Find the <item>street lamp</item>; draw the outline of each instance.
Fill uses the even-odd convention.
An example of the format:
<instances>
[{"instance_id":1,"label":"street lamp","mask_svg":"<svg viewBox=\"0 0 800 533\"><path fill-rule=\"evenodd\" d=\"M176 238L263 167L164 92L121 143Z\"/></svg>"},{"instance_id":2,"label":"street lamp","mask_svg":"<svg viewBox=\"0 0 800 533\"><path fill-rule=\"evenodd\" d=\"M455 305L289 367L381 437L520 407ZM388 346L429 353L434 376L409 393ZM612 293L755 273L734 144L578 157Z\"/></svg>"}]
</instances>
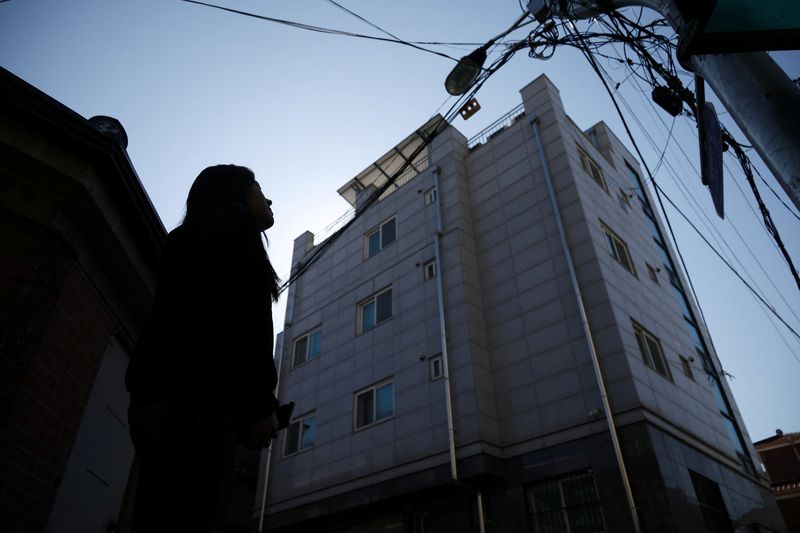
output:
<instances>
[{"instance_id":1,"label":"street lamp","mask_svg":"<svg viewBox=\"0 0 800 533\"><path fill-rule=\"evenodd\" d=\"M480 73L483 65L487 57L487 50L490 43L487 43L466 56L462 57L446 79L445 83L445 87L448 93L455 96L463 94L474 84Z\"/></svg>"}]
</instances>

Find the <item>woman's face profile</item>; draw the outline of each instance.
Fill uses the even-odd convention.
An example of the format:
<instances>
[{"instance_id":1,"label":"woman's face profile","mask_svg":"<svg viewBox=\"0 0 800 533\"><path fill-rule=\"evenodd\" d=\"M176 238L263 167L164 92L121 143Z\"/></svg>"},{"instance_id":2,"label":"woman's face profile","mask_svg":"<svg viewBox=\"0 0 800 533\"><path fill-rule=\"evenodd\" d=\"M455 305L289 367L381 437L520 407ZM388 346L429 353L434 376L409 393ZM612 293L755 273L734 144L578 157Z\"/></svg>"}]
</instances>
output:
<instances>
[{"instance_id":1,"label":"woman's face profile","mask_svg":"<svg viewBox=\"0 0 800 533\"><path fill-rule=\"evenodd\" d=\"M263 231L273 226L274 222L273 213L270 206L273 203L263 195L261 188L258 182L254 182L247 190L245 198L245 202L250 211L256 218L259 224L259 230Z\"/></svg>"}]
</instances>

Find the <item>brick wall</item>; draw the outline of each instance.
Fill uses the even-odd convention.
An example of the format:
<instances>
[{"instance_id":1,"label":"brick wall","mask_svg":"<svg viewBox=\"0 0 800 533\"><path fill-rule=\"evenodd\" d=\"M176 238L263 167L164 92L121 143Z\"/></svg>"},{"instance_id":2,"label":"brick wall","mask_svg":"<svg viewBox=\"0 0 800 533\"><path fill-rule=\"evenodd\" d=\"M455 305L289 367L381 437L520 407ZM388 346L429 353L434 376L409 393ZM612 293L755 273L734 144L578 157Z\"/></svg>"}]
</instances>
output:
<instances>
[{"instance_id":1,"label":"brick wall","mask_svg":"<svg viewBox=\"0 0 800 533\"><path fill-rule=\"evenodd\" d=\"M800 480L800 445L794 444L789 445L774 449L764 450L759 452L770 478L773 483Z\"/></svg>"},{"instance_id":2,"label":"brick wall","mask_svg":"<svg viewBox=\"0 0 800 533\"><path fill-rule=\"evenodd\" d=\"M0 239L4 244L0 261L0 289L2 296L2 328L0 342L0 484L0 530L7 532L23 532L44 530L101 360L113 330L113 320L91 280L97 275L85 270L56 234L27 223L0 211Z\"/></svg>"}]
</instances>

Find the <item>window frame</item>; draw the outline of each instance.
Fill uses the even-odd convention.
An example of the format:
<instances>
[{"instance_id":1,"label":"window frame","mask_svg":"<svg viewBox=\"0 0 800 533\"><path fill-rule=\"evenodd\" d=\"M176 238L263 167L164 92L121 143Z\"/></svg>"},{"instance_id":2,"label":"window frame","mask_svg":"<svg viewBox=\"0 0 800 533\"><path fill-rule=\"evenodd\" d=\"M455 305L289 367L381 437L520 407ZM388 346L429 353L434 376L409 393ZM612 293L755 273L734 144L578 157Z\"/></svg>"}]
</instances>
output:
<instances>
[{"instance_id":1,"label":"window frame","mask_svg":"<svg viewBox=\"0 0 800 533\"><path fill-rule=\"evenodd\" d=\"M582 169L608 194L610 194L608 188L602 169L581 145L576 143L577 148Z\"/></svg>"},{"instance_id":2,"label":"window frame","mask_svg":"<svg viewBox=\"0 0 800 533\"><path fill-rule=\"evenodd\" d=\"M436 261L435 258L428 261L423 264L423 270L424 280L428 281L435 278L438 274ZM429 275L429 269L433 271Z\"/></svg>"},{"instance_id":3,"label":"window frame","mask_svg":"<svg viewBox=\"0 0 800 533\"><path fill-rule=\"evenodd\" d=\"M650 278L656 285L660 285L660 283L658 279L658 273L657 269L648 263L645 263Z\"/></svg>"},{"instance_id":4,"label":"window frame","mask_svg":"<svg viewBox=\"0 0 800 533\"><path fill-rule=\"evenodd\" d=\"M376 425L390 419L394 418L396 410L395 399L395 393L393 377L391 377L358 391L353 394L353 431L356 432ZM391 407L391 414L378 418L378 391L390 385L392 389L391 398L392 402ZM359 414L358 410L360 397L371 392L372 394L372 420L362 425L358 425L359 419Z\"/></svg>"},{"instance_id":5,"label":"window frame","mask_svg":"<svg viewBox=\"0 0 800 533\"><path fill-rule=\"evenodd\" d=\"M424 191L423 195L424 199L424 206L427 207L436 203L437 197L437 191L435 186Z\"/></svg>"},{"instance_id":6,"label":"window frame","mask_svg":"<svg viewBox=\"0 0 800 533\"><path fill-rule=\"evenodd\" d=\"M635 338L641 355L642 360L647 367L671 382L674 381L670 370L669 363L659 338L641 325L632 320L632 324ZM658 349L657 354L659 360L664 371L662 374L655 363L654 355L651 351L651 345L655 345Z\"/></svg>"},{"instance_id":7,"label":"window frame","mask_svg":"<svg viewBox=\"0 0 800 533\"><path fill-rule=\"evenodd\" d=\"M364 236L364 260L369 259L376 256L388 246L397 240L397 227L396 216L392 216L366 232ZM392 240L387 243L384 243L384 235L383 228L391 223L394 223L394 236ZM379 245L377 251L371 254L370 243L371 237L377 234L379 235Z\"/></svg>"},{"instance_id":8,"label":"window frame","mask_svg":"<svg viewBox=\"0 0 800 533\"><path fill-rule=\"evenodd\" d=\"M373 330L382 324L390 320L394 315L393 296L390 295L390 312L389 316L379 321L378 320L378 298L384 294L388 293L392 293L392 287L391 285L374 293L357 304L357 315L356 319L357 335L361 335ZM373 325L368 329L364 329L364 310L370 303L374 303L374 311L375 315L373 319Z\"/></svg>"},{"instance_id":9,"label":"window frame","mask_svg":"<svg viewBox=\"0 0 800 533\"><path fill-rule=\"evenodd\" d=\"M298 454L313 448L316 443L312 441L310 445L303 447L302 445L305 432L304 429L304 422L309 419L315 419L315 410L298 417L295 417L287 427L285 431L283 450L283 457L290 457ZM297 449L289 452L289 440L291 429L294 425L298 425ZM316 425L314 425L314 432L316 429Z\"/></svg>"},{"instance_id":10,"label":"window frame","mask_svg":"<svg viewBox=\"0 0 800 533\"><path fill-rule=\"evenodd\" d=\"M429 358L429 377L431 382L438 380L443 378L444 369L443 368L443 361L442 354L438 354ZM435 368L437 361L439 368L438 375L436 375Z\"/></svg>"},{"instance_id":11,"label":"window frame","mask_svg":"<svg viewBox=\"0 0 800 533\"><path fill-rule=\"evenodd\" d=\"M322 329L320 325L299 336L294 339L292 347L292 368L296 368L311 361L320 357L322 353L321 342ZM319 333L320 339L320 353L313 357L309 357L311 348L311 337ZM302 361L298 362L297 357L297 347L301 340L306 340L305 355Z\"/></svg>"},{"instance_id":12,"label":"window frame","mask_svg":"<svg viewBox=\"0 0 800 533\"><path fill-rule=\"evenodd\" d=\"M621 208L627 213L632 207L630 201L630 196L622 188L618 188L618 201Z\"/></svg>"},{"instance_id":13,"label":"window frame","mask_svg":"<svg viewBox=\"0 0 800 533\"><path fill-rule=\"evenodd\" d=\"M638 278L633 260L627 243L605 224L601 221L601 228L605 236L606 246L611 256L630 273L634 276ZM624 253L625 262L622 255Z\"/></svg>"},{"instance_id":14,"label":"window frame","mask_svg":"<svg viewBox=\"0 0 800 533\"><path fill-rule=\"evenodd\" d=\"M593 518L599 519L603 531L608 531L595 478L591 470L575 472L547 479L542 479L524 486L524 492L528 516L532 530L537 533L542 530L539 526L541 519L545 519L549 516L559 517L568 531L574 527L574 512L582 510L587 511L593 514ZM580 503L569 501L574 494L568 494L565 490L565 484L584 481L583 489L591 487L592 495L584 494L592 497ZM537 490L542 488L549 489L552 496L557 494L559 507L551 509L537 509Z\"/></svg>"},{"instance_id":15,"label":"window frame","mask_svg":"<svg viewBox=\"0 0 800 533\"><path fill-rule=\"evenodd\" d=\"M684 373L690 380L695 381L694 374L691 367L691 363L690 359L680 355L679 356Z\"/></svg>"},{"instance_id":16,"label":"window frame","mask_svg":"<svg viewBox=\"0 0 800 533\"><path fill-rule=\"evenodd\" d=\"M719 488L719 484L715 481L689 469L690 478L697 502L700 508L707 531L717 533L734 533L733 525L723 496Z\"/></svg>"}]
</instances>

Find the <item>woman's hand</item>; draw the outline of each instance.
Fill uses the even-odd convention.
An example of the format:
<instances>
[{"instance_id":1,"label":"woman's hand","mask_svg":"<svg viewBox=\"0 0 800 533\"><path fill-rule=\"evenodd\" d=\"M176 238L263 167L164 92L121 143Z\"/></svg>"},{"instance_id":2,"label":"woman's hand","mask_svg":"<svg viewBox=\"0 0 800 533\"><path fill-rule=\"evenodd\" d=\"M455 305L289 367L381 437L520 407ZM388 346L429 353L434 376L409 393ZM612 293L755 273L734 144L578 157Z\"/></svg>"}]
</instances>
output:
<instances>
[{"instance_id":1,"label":"woman's hand","mask_svg":"<svg viewBox=\"0 0 800 533\"><path fill-rule=\"evenodd\" d=\"M262 418L252 423L252 433L254 442L263 448L268 446L270 441L276 437L278 432L279 426L278 420L274 412L268 417Z\"/></svg>"}]
</instances>

